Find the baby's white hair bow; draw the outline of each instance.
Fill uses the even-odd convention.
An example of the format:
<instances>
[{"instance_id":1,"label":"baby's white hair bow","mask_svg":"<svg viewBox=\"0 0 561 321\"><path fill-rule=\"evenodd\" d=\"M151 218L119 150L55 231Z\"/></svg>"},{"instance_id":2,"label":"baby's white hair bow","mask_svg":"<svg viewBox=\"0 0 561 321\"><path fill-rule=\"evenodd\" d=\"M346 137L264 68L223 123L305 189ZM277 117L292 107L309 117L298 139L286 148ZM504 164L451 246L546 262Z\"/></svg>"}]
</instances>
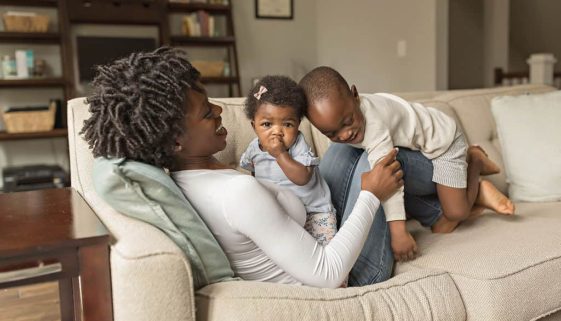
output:
<instances>
[{"instance_id":1,"label":"baby's white hair bow","mask_svg":"<svg viewBox=\"0 0 561 321\"><path fill-rule=\"evenodd\" d=\"M261 85L258 92L255 93L254 96L257 100L260 100L261 96L268 91L265 87Z\"/></svg>"}]
</instances>

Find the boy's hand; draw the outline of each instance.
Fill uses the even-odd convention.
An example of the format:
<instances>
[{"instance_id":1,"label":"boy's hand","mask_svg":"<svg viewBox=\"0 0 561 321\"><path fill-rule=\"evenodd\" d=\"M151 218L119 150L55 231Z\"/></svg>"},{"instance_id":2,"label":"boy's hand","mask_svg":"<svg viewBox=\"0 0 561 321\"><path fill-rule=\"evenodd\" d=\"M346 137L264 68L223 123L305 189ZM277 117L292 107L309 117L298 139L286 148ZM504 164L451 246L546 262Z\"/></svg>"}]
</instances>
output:
<instances>
[{"instance_id":1,"label":"boy's hand","mask_svg":"<svg viewBox=\"0 0 561 321\"><path fill-rule=\"evenodd\" d=\"M392 237L391 243L393 254L394 252L394 257L396 261L406 261L415 259L417 255L417 251L418 251L416 242L412 236L409 232L404 232L406 233L397 237Z\"/></svg>"},{"instance_id":2,"label":"boy's hand","mask_svg":"<svg viewBox=\"0 0 561 321\"><path fill-rule=\"evenodd\" d=\"M405 221L390 221L391 242L392 250L396 261L405 261L412 260L418 256L418 250L416 242L411 234L406 230L405 225ZM399 224L399 228L395 228L395 224ZM394 228L391 227L394 223Z\"/></svg>"},{"instance_id":3,"label":"boy's hand","mask_svg":"<svg viewBox=\"0 0 561 321\"><path fill-rule=\"evenodd\" d=\"M280 137L274 136L269 139L269 140L266 145L263 146L268 153L275 158L278 158L278 156L287 151L286 147L284 143Z\"/></svg>"}]
</instances>

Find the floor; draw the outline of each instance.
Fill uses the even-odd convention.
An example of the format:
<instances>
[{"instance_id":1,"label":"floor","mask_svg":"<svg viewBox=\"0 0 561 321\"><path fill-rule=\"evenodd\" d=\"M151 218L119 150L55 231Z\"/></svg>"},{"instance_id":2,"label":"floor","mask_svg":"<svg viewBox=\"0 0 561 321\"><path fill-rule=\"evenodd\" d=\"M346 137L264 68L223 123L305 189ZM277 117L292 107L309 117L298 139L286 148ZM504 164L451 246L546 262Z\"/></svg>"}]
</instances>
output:
<instances>
[{"instance_id":1,"label":"floor","mask_svg":"<svg viewBox=\"0 0 561 321\"><path fill-rule=\"evenodd\" d=\"M20 287L4 289L0 289L0 321L60 321L60 312L58 286L58 282L45 283Z\"/></svg>"}]
</instances>

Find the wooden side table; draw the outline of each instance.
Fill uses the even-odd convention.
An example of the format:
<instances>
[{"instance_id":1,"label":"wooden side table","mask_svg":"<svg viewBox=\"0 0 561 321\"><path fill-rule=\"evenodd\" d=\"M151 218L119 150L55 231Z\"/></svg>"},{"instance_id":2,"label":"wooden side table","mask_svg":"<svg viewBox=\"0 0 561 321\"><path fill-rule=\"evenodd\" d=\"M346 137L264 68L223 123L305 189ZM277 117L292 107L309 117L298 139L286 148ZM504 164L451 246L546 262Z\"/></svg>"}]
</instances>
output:
<instances>
[{"instance_id":1,"label":"wooden side table","mask_svg":"<svg viewBox=\"0 0 561 321\"><path fill-rule=\"evenodd\" d=\"M109 233L88 205L76 191L70 188L4 194L0 194L0 289L10 287L57 280L59 284L61 315L62 321L109 321L113 319L109 259Z\"/></svg>"}]
</instances>

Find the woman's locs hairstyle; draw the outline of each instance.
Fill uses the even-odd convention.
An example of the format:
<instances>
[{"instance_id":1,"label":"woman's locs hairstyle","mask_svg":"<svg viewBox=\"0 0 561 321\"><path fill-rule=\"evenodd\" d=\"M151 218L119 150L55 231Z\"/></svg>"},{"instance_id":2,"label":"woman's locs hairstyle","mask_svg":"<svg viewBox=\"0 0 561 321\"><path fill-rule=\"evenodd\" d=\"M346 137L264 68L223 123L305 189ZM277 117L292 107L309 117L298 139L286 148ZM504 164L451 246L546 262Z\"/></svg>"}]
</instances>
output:
<instances>
[{"instance_id":1,"label":"woman's locs hairstyle","mask_svg":"<svg viewBox=\"0 0 561 321\"><path fill-rule=\"evenodd\" d=\"M293 108L296 112L298 119L302 119L307 103L305 94L303 90L296 82L289 78L284 76L265 76L257 82L253 88L249 92L246 98L244 111L248 119L253 120L258 108L263 104L267 103L281 107L286 107Z\"/></svg>"},{"instance_id":2,"label":"woman's locs hairstyle","mask_svg":"<svg viewBox=\"0 0 561 321\"><path fill-rule=\"evenodd\" d=\"M92 83L94 90L93 94L87 98L91 117L85 121L81 132L92 150L94 157L119 158L123 157L165 168L172 166L176 138L183 134L186 105L186 89L204 91L199 82L200 73L190 64L181 50L163 47L151 52L134 53L127 57L103 66L97 66L97 75Z\"/></svg>"}]
</instances>

